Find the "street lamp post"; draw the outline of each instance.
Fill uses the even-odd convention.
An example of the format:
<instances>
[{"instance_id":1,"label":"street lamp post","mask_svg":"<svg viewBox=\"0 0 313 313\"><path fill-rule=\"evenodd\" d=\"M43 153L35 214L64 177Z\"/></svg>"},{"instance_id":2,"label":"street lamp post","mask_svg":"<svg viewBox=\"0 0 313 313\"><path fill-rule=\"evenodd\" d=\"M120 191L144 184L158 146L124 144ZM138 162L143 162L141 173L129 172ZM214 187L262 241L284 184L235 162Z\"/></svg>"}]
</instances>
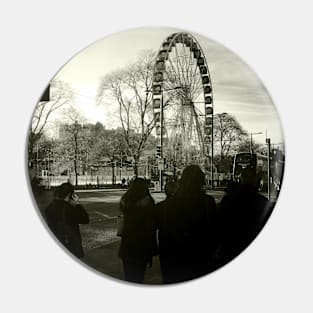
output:
<instances>
[{"instance_id":1,"label":"street lamp post","mask_svg":"<svg viewBox=\"0 0 313 313\"><path fill-rule=\"evenodd\" d=\"M164 101L163 92L166 91L171 91L175 90L182 89L182 86L176 86L176 87L168 89L162 89L161 96L160 118L160 156L162 164L161 167L163 169L160 169L159 176L160 190L163 191L163 173L165 165L163 153L163 119L164 119L163 115Z\"/></svg>"},{"instance_id":2,"label":"street lamp post","mask_svg":"<svg viewBox=\"0 0 313 313\"><path fill-rule=\"evenodd\" d=\"M163 171L162 166L164 166L163 151L163 92L162 90L161 99L160 116L160 158L163 165L160 166L159 174L159 178L160 190L161 192L163 189Z\"/></svg>"},{"instance_id":3,"label":"street lamp post","mask_svg":"<svg viewBox=\"0 0 313 313\"><path fill-rule=\"evenodd\" d=\"M159 149L160 155L160 164L161 162L159 169L159 177L160 191L163 191L163 173L165 164L163 156L163 118L164 120L163 113L164 101L163 92L166 91L170 91L180 89L183 87L181 86L176 86L176 87L168 89L163 89L162 87L161 94L160 113L160 138L159 143L160 151ZM146 89L146 96L149 94L147 93L153 91L149 89Z\"/></svg>"},{"instance_id":4,"label":"street lamp post","mask_svg":"<svg viewBox=\"0 0 313 313\"><path fill-rule=\"evenodd\" d=\"M122 182L122 170L123 166L122 153L120 156L120 182Z\"/></svg>"},{"instance_id":5,"label":"street lamp post","mask_svg":"<svg viewBox=\"0 0 313 313\"><path fill-rule=\"evenodd\" d=\"M211 172L211 183L212 191L214 188L214 176L213 172L214 168L213 160L214 154L214 120L212 115L211 133L211 160L210 164ZM212 108L213 110L213 106L212 104Z\"/></svg>"},{"instance_id":6,"label":"street lamp post","mask_svg":"<svg viewBox=\"0 0 313 313\"><path fill-rule=\"evenodd\" d=\"M258 135L263 133L264 132L260 132L252 133L251 131L250 136L250 154L254 153L253 152L252 143L252 136L254 135Z\"/></svg>"},{"instance_id":7,"label":"street lamp post","mask_svg":"<svg viewBox=\"0 0 313 313\"><path fill-rule=\"evenodd\" d=\"M267 167L267 176L268 194L268 199L270 202L271 190L271 182L270 175L271 177L270 166L270 161L271 147L271 143L270 138L266 138L267 150L267 160L268 158Z\"/></svg>"}]
</instances>

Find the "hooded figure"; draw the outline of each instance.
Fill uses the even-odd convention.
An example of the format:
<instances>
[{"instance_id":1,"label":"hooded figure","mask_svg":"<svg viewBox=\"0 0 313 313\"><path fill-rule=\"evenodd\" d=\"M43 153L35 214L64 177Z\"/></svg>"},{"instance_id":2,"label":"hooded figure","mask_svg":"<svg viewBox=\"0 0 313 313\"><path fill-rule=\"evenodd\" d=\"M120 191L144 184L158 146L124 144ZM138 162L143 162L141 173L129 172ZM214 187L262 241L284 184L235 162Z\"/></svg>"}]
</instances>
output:
<instances>
[{"instance_id":1,"label":"hooded figure","mask_svg":"<svg viewBox=\"0 0 313 313\"><path fill-rule=\"evenodd\" d=\"M58 187L55 194L55 198L49 206L45 209L45 214L48 226L60 242L73 254L78 258L82 258L84 254L82 246L82 241L79 226L79 224L89 224L89 217L82 205L78 203L78 198L74 191L74 187L69 183L65 183Z\"/></svg>"},{"instance_id":2,"label":"hooded figure","mask_svg":"<svg viewBox=\"0 0 313 313\"><path fill-rule=\"evenodd\" d=\"M135 178L127 191L123 196L120 202L120 208L123 214L124 218L121 243L119 251L119 256L123 262L125 280L139 283L143 283L146 266L152 263L152 257L157 254L156 227L153 212L154 202L149 192L148 186L145 180L141 178Z\"/></svg>"},{"instance_id":3,"label":"hooded figure","mask_svg":"<svg viewBox=\"0 0 313 313\"><path fill-rule=\"evenodd\" d=\"M206 177L198 165L189 165L184 170L177 191L168 199L156 208L157 222L159 233L159 246L160 262L163 279L163 283L172 283L185 281L205 275L211 271L212 260L216 247L216 237L215 233L216 219L216 206L214 198L205 194L203 187Z\"/></svg>"}]
</instances>

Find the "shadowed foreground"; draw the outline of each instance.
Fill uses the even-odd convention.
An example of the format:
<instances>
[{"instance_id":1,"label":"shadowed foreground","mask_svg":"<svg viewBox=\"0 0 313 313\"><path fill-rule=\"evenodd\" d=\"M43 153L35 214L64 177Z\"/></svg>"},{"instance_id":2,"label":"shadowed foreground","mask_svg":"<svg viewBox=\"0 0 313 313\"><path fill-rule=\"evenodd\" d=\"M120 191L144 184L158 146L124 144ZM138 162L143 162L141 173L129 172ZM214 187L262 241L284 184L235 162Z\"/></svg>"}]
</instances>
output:
<instances>
[{"instance_id":1,"label":"shadowed foreground","mask_svg":"<svg viewBox=\"0 0 313 313\"><path fill-rule=\"evenodd\" d=\"M118 258L117 253L120 242L121 241L117 241L101 247L88 251L82 261L94 269L102 273L106 276L111 276L118 279L124 280L122 266L122 261ZM158 257L153 257L153 263L152 268L147 268L145 275L145 284L162 284L161 275Z\"/></svg>"}]
</instances>

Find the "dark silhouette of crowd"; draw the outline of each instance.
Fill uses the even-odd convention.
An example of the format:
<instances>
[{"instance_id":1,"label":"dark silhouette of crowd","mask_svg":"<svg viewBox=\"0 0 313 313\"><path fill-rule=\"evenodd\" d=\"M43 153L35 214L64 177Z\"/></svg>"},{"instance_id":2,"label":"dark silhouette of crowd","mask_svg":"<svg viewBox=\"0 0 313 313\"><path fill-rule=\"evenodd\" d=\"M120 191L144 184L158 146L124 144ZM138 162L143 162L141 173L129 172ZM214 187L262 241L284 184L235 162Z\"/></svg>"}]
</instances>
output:
<instances>
[{"instance_id":1,"label":"dark silhouette of crowd","mask_svg":"<svg viewBox=\"0 0 313 313\"><path fill-rule=\"evenodd\" d=\"M141 178L135 178L119 204L124 217L123 229L119 255L123 262L125 280L143 284L146 267L151 265L153 256L159 255L161 271L164 284L181 282L200 277L213 271L227 263L239 254L252 242L264 225L270 213L272 208L268 200L257 192L256 176L252 168L243 169L240 183L234 183L229 186L221 202L217 205L213 197L206 194L203 188L205 183L205 176L198 165L190 165L185 168L179 181L169 179L165 187L166 199L155 205L145 180Z\"/></svg>"},{"instance_id":2,"label":"dark silhouette of crowd","mask_svg":"<svg viewBox=\"0 0 313 313\"><path fill-rule=\"evenodd\" d=\"M159 255L159 259L163 283L168 284L186 281L205 275L224 265L241 253L254 239L263 227L272 210L272 204L263 196L258 193L257 179L254 169L249 167L242 170L240 181L230 184L218 205L212 196L207 195L204 188L205 182L205 175L198 165L189 165L184 170L179 180L168 178L165 187L166 199L156 204L151 196L148 183L145 179L136 177L130 182L127 190L120 200L120 207L122 219L119 219L118 233L121 239L118 255L122 261L125 281L143 283L146 269L152 265L153 256ZM60 242L74 255L81 259L84 255L79 225L89 223L89 217L74 191L74 187L68 182L56 188L55 197L51 204L46 208L45 215L48 225Z\"/></svg>"}]
</instances>

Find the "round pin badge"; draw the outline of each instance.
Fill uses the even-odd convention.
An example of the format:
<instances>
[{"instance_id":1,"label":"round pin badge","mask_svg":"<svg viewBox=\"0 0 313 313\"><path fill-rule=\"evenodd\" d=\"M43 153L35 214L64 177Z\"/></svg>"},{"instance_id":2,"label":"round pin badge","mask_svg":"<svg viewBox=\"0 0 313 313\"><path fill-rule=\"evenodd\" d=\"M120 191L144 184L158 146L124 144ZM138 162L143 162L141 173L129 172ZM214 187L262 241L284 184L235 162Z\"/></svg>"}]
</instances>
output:
<instances>
[{"instance_id":1,"label":"round pin badge","mask_svg":"<svg viewBox=\"0 0 313 313\"><path fill-rule=\"evenodd\" d=\"M256 74L235 54L220 44L199 34L185 30L162 27L145 27L117 33L92 44L76 55L58 71L40 97L32 116L27 140L28 152L27 160L30 188L36 205L52 237L51 245L57 243L81 263L109 277L137 284L162 285L185 282L204 276L221 268L245 251L263 228L275 207L282 185L285 160L284 138L279 117L269 94Z\"/></svg>"}]
</instances>

